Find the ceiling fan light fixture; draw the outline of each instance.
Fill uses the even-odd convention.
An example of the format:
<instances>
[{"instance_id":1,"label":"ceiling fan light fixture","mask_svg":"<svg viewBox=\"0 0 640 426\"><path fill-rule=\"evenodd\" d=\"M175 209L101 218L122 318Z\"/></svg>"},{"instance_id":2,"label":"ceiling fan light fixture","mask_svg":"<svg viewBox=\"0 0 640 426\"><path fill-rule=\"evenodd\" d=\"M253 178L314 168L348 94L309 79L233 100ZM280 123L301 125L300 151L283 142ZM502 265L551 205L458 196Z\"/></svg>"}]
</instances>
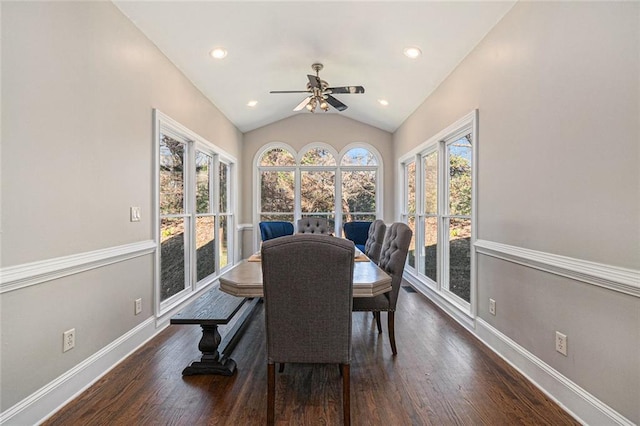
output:
<instances>
[{"instance_id":1,"label":"ceiling fan light fixture","mask_svg":"<svg viewBox=\"0 0 640 426\"><path fill-rule=\"evenodd\" d=\"M320 108L324 111L327 112L329 110L329 106L327 102L323 100L320 104Z\"/></svg>"},{"instance_id":2,"label":"ceiling fan light fixture","mask_svg":"<svg viewBox=\"0 0 640 426\"><path fill-rule=\"evenodd\" d=\"M226 57L228 52L227 51L227 50L221 47L217 47L213 49L212 49L210 53L211 56L216 59L222 59Z\"/></svg>"},{"instance_id":3,"label":"ceiling fan light fixture","mask_svg":"<svg viewBox=\"0 0 640 426\"><path fill-rule=\"evenodd\" d=\"M411 59L415 59L419 57L420 56L422 52L421 51L418 47L413 46L409 46L409 47L404 48L403 52L405 56L406 56Z\"/></svg>"},{"instance_id":4,"label":"ceiling fan light fixture","mask_svg":"<svg viewBox=\"0 0 640 426\"><path fill-rule=\"evenodd\" d=\"M313 113L315 110L317 105L317 101L314 97L306 106L307 110Z\"/></svg>"}]
</instances>

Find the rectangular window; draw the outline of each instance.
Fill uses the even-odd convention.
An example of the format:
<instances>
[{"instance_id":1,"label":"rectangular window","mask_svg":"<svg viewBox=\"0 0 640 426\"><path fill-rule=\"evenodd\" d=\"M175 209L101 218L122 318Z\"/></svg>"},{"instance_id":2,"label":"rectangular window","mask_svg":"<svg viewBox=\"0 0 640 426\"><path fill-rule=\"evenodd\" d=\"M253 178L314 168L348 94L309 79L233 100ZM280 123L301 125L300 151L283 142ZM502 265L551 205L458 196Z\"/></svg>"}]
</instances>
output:
<instances>
[{"instance_id":1,"label":"rectangular window","mask_svg":"<svg viewBox=\"0 0 640 426\"><path fill-rule=\"evenodd\" d=\"M422 167L422 172L424 177L423 192L423 211L422 218L424 225L424 260L420 265L425 267L420 271L428 277L434 282L438 283L438 177L438 151L433 151L423 156Z\"/></svg>"},{"instance_id":2,"label":"rectangular window","mask_svg":"<svg viewBox=\"0 0 640 426\"><path fill-rule=\"evenodd\" d=\"M268 221L272 220L279 221L293 221L295 202L295 180L294 171L282 170L261 170L260 189L261 198L260 209L260 221Z\"/></svg>"},{"instance_id":3,"label":"rectangular window","mask_svg":"<svg viewBox=\"0 0 640 426\"><path fill-rule=\"evenodd\" d=\"M156 311L158 315L183 300L199 288L212 282L225 266L233 262L231 258L233 240L231 232L234 217L233 206L229 196L233 184L231 172L234 159L158 111L155 112L157 143L157 198L158 220L156 239L158 243L156 283L157 289Z\"/></svg>"},{"instance_id":4,"label":"rectangular window","mask_svg":"<svg viewBox=\"0 0 640 426\"><path fill-rule=\"evenodd\" d=\"M376 186L377 178L375 170L350 170L342 172L342 189L343 223L351 221L374 221L376 218Z\"/></svg>"},{"instance_id":5,"label":"rectangular window","mask_svg":"<svg viewBox=\"0 0 640 426\"><path fill-rule=\"evenodd\" d=\"M188 245L188 230L191 223L185 207L185 196L186 178L184 167L186 160L187 143L161 132L160 139L159 191L160 205L160 278L161 300L165 300L176 295L185 290L188 276L190 272L188 267L189 261L189 253L185 249Z\"/></svg>"},{"instance_id":6,"label":"rectangular window","mask_svg":"<svg viewBox=\"0 0 640 426\"><path fill-rule=\"evenodd\" d=\"M405 211L403 215L403 218L413 232L412 238L407 257L407 262L410 268L415 269L416 267L416 210L416 164L414 160L405 165L404 182L405 182L404 189L405 192L404 197L406 201L403 204Z\"/></svg>"},{"instance_id":7,"label":"rectangular window","mask_svg":"<svg viewBox=\"0 0 640 426\"><path fill-rule=\"evenodd\" d=\"M475 139L476 113L474 112L432 138L407 157L402 164L405 176L404 195L406 202L406 213L402 216L414 231L416 249L409 253L408 269L421 282L440 294L462 310L471 313L473 300L475 253L473 243L475 239L474 224L474 207L475 180L474 160L477 144Z\"/></svg>"},{"instance_id":8,"label":"rectangular window","mask_svg":"<svg viewBox=\"0 0 640 426\"><path fill-rule=\"evenodd\" d=\"M215 214L212 203L213 198L212 183L213 177L214 157L197 149L196 154L196 227L195 231L196 253L196 268L197 276L196 281L200 281L212 274L216 272L216 267L215 256L216 252L215 237Z\"/></svg>"}]
</instances>

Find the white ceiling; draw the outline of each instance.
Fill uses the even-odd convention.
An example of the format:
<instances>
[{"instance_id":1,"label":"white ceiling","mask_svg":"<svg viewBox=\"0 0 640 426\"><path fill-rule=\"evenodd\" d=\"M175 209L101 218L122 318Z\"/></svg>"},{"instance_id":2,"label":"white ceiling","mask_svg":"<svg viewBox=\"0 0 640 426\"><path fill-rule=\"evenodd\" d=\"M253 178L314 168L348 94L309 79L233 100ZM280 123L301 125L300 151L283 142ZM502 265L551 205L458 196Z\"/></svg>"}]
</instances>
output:
<instances>
[{"instance_id":1,"label":"white ceiling","mask_svg":"<svg viewBox=\"0 0 640 426\"><path fill-rule=\"evenodd\" d=\"M302 112L291 111L306 94L270 94L269 90L305 90L308 74L314 74L310 64L318 61L325 65L319 76L331 86L363 85L366 93L333 95L349 107L345 112L330 111L390 132L395 131L400 125L447 76L514 4L515 0L493 2L487 1L419 1L403 2L335 1L282 1L281 2L213 1L114 1L116 5L243 133ZM402 55L406 46L419 46L423 56L413 60ZM228 49L228 56L221 60L214 59L208 54L216 45ZM385 98L390 104L384 108L377 102ZM251 99L259 103L253 108L246 106Z\"/></svg>"}]
</instances>

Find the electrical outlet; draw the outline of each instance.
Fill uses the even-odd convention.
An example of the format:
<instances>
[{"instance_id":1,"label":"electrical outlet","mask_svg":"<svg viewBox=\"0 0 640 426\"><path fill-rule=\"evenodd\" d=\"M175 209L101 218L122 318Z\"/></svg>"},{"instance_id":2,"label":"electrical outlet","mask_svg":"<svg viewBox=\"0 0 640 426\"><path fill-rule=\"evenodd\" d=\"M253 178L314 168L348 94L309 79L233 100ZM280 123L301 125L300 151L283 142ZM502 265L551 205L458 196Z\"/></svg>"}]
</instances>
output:
<instances>
[{"instance_id":1,"label":"electrical outlet","mask_svg":"<svg viewBox=\"0 0 640 426\"><path fill-rule=\"evenodd\" d=\"M496 304L495 300L490 298L489 301L489 313L495 316L496 314Z\"/></svg>"},{"instance_id":2,"label":"electrical outlet","mask_svg":"<svg viewBox=\"0 0 640 426\"><path fill-rule=\"evenodd\" d=\"M63 352L69 351L70 349L74 348L75 344L75 328L73 328L63 333Z\"/></svg>"},{"instance_id":3,"label":"electrical outlet","mask_svg":"<svg viewBox=\"0 0 640 426\"><path fill-rule=\"evenodd\" d=\"M130 207L130 221L133 222L139 222L141 219L141 214L140 207L132 207L134 206Z\"/></svg>"},{"instance_id":4,"label":"electrical outlet","mask_svg":"<svg viewBox=\"0 0 640 426\"><path fill-rule=\"evenodd\" d=\"M140 298L136 299L134 304L135 306L135 315L137 315L141 313L142 311L142 300L143 299Z\"/></svg>"},{"instance_id":5,"label":"electrical outlet","mask_svg":"<svg viewBox=\"0 0 640 426\"><path fill-rule=\"evenodd\" d=\"M556 332L556 336L555 340L556 344L556 351L560 353L565 356L567 356L567 336L557 331Z\"/></svg>"}]
</instances>

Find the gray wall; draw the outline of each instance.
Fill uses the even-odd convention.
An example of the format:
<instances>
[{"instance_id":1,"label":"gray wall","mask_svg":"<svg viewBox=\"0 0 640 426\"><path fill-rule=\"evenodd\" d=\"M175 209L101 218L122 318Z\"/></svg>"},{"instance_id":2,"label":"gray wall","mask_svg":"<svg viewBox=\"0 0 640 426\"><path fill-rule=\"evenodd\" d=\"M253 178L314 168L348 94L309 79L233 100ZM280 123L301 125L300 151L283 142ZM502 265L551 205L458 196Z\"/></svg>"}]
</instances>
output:
<instances>
[{"instance_id":1,"label":"gray wall","mask_svg":"<svg viewBox=\"0 0 640 426\"><path fill-rule=\"evenodd\" d=\"M242 135L111 2L2 2L2 147L1 184L2 268L18 267L27 263L152 240L153 108L157 108L239 159ZM78 274L1 294L1 411L10 407L152 316L153 280L153 255L147 255ZM62 354L62 331L76 327L76 348ZM129 206L141 206L143 219L138 223L129 222ZM143 315L133 316L133 300L143 297Z\"/></svg>"},{"instance_id":2,"label":"gray wall","mask_svg":"<svg viewBox=\"0 0 640 426\"><path fill-rule=\"evenodd\" d=\"M398 158L477 107L479 111L478 189L478 239L624 268L640 270L640 4L603 2L519 2L439 87L394 134L394 155ZM478 310L480 318L635 423L640 423L640 298L535 270L481 254L478 260ZM569 358L554 352L554 330L560 330L569 336ZM488 297L496 299L498 316L488 315Z\"/></svg>"},{"instance_id":3,"label":"gray wall","mask_svg":"<svg viewBox=\"0 0 640 426\"><path fill-rule=\"evenodd\" d=\"M376 148L382 157L384 182L383 189L384 221L393 221L393 181L395 174L393 156L392 135L385 131L341 116L333 113L317 113L315 114L298 114L291 117L249 132L244 135L244 142L241 167L244 171L244 177L242 191L245 201L241 214L243 223L252 223L252 214L255 208L255 202L250 198L252 193L252 182L255 154L265 145L272 142L282 142L291 146L298 152L306 145L316 142L322 142L332 146L338 153L346 146L352 143L361 142L367 143Z\"/></svg>"}]
</instances>

